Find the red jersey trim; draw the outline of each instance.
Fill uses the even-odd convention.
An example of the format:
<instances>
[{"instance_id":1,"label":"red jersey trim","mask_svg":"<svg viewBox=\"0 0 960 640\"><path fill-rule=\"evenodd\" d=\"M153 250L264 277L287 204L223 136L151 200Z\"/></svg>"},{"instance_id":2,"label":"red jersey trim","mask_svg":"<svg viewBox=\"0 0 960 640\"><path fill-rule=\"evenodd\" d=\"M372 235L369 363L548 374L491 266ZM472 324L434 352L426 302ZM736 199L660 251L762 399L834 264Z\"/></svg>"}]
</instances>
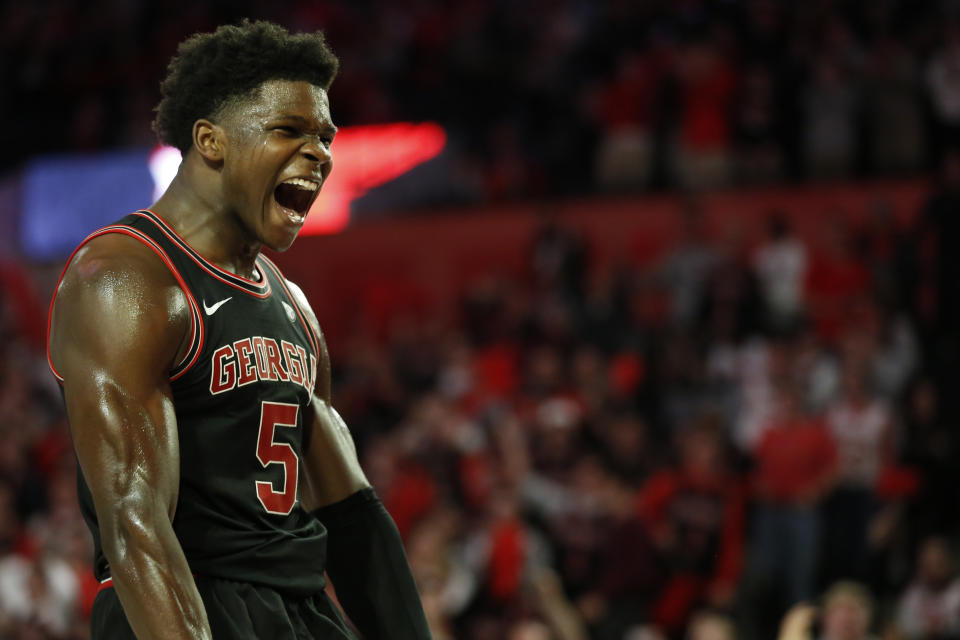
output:
<instances>
[{"instance_id":1,"label":"red jersey trim","mask_svg":"<svg viewBox=\"0 0 960 640\"><path fill-rule=\"evenodd\" d=\"M101 580L97 588L96 594L98 595L99 593L108 589L114 588L114 584L112 576ZM192 574L195 579L197 574Z\"/></svg>"},{"instance_id":2,"label":"red jersey trim","mask_svg":"<svg viewBox=\"0 0 960 640\"><path fill-rule=\"evenodd\" d=\"M142 210L133 213L151 222L173 242L183 250L186 255L211 276L225 284L259 298L267 298L271 292L269 280L262 272L262 267L258 261L257 266L261 268L262 281L258 282L251 280L225 270L210 262L188 244L172 227L156 214L149 210Z\"/></svg>"},{"instance_id":3,"label":"red jersey trim","mask_svg":"<svg viewBox=\"0 0 960 640\"><path fill-rule=\"evenodd\" d=\"M171 382L185 374L196 362L202 349L204 339L202 318L199 307L190 289L169 257L158 244L140 231L125 225L112 225L98 230L86 237L71 253L58 279L49 307L47 326L46 355L48 365L56 379L62 384L64 380L54 366L50 353L50 332L52 324L52 317L57 294L65 274L77 252L89 241L99 236L116 233L137 239L153 250L174 276L187 298L191 313L191 345L184 357L171 371Z\"/></svg>"},{"instance_id":4,"label":"red jersey trim","mask_svg":"<svg viewBox=\"0 0 960 640\"><path fill-rule=\"evenodd\" d=\"M98 594L103 591L114 587L112 577L108 577L100 582L96 593Z\"/></svg>"},{"instance_id":5,"label":"red jersey trim","mask_svg":"<svg viewBox=\"0 0 960 640\"><path fill-rule=\"evenodd\" d=\"M318 336L309 322L306 318L306 314L287 286L285 277L271 260L261 255L264 262L276 276L281 287L293 306L310 340L319 364L321 356L319 336Z\"/></svg>"}]
</instances>

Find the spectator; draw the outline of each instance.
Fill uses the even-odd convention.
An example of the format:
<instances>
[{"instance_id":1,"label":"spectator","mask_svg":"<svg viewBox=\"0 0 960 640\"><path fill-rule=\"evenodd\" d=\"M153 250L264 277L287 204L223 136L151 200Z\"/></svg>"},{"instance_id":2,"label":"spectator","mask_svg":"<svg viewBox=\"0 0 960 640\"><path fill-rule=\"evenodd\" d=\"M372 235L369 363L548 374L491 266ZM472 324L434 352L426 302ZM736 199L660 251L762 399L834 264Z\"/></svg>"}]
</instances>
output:
<instances>
[{"instance_id":1,"label":"spectator","mask_svg":"<svg viewBox=\"0 0 960 640\"><path fill-rule=\"evenodd\" d=\"M926 68L926 84L936 120L936 131L935 140L939 147L941 155L957 147L960 142L960 26L951 23L945 30L945 36L942 48L931 57Z\"/></svg>"},{"instance_id":2,"label":"spectator","mask_svg":"<svg viewBox=\"0 0 960 640\"><path fill-rule=\"evenodd\" d=\"M672 295L671 306L671 321L684 328L691 326L703 304L703 293L708 276L717 264L719 257L715 246L709 241L701 202L691 199L684 202L680 225L680 236L660 265L659 274Z\"/></svg>"},{"instance_id":3,"label":"spectator","mask_svg":"<svg viewBox=\"0 0 960 640\"><path fill-rule=\"evenodd\" d=\"M745 456L752 456L764 435L765 430L773 424L771 420L777 410L777 399L776 382L785 378L793 364L788 340L767 340L754 337L741 347L735 357L735 372L737 411L732 434L734 442Z\"/></svg>"},{"instance_id":4,"label":"spectator","mask_svg":"<svg viewBox=\"0 0 960 640\"><path fill-rule=\"evenodd\" d=\"M666 578L662 559L651 538L649 530L636 508L636 491L624 484L615 482L610 486L606 496L611 516L604 535L600 538L600 551L598 576L576 602L584 619L590 626L593 637L608 639L627 637L649 623L651 606L660 593Z\"/></svg>"},{"instance_id":5,"label":"spectator","mask_svg":"<svg viewBox=\"0 0 960 640\"><path fill-rule=\"evenodd\" d=\"M758 248L753 258L753 266L756 273L767 312L767 325L769 329L780 332L796 329L806 312L806 302L804 296L804 285L808 267L807 250L803 242L794 233L785 215L779 212L774 212L769 220L767 241Z\"/></svg>"},{"instance_id":6,"label":"spectator","mask_svg":"<svg viewBox=\"0 0 960 640\"><path fill-rule=\"evenodd\" d=\"M686 636L686 640L737 640L736 628L732 620L725 616L707 611L696 614L692 619Z\"/></svg>"},{"instance_id":7,"label":"spectator","mask_svg":"<svg viewBox=\"0 0 960 640\"><path fill-rule=\"evenodd\" d=\"M512 625L506 640L551 640L551 635L550 630L544 623L534 620L523 620Z\"/></svg>"},{"instance_id":8,"label":"spectator","mask_svg":"<svg viewBox=\"0 0 960 640\"><path fill-rule=\"evenodd\" d=\"M858 583L850 582L837 582L823 596L822 630L818 640L870 640L874 637L869 632L873 610L873 600L868 591Z\"/></svg>"},{"instance_id":9,"label":"spectator","mask_svg":"<svg viewBox=\"0 0 960 640\"><path fill-rule=\"evenodd\" d=\"M833 486L836 466L836 448L823 421L806 413L802 404L801 390L788 381L779 381L775 412L755 451L756 467L754 482L755 505L749 546L751 550L740 606L745 610L743 621L749 625L750 638L768 637L773 631L774 624L785 607L811 598L814 593L822 526L819 511L822 499ZM766 614L776 612L774 620L765 620Z\"/></svg>"},{"instance_id":10,"label":"spectator","mask_svg":"<svg viewBox=\"0 0 960 640\"><path fill-rule=\"evenodd\" d=\"M680 463L653 476L642 489L639 499L640 510L654 542L665 559L669 574L668 580L654 606L653 619L660 627L672 632L680 630L695 607L705 605L722 608L732 606L740 574L745 513L745 497L739 482L726 464L719 431L704 422L678 435Z\"/></svg>"},{"instance_id":11,"label":"spectator","mask_svg":"<svg viewBox=\"0 0 960 640\"><path fill-rule=\"evenodd\" d=\"M651 57L636 51L627 51L620 55L614 77L598 89L594 98L595 117L599 120L602 132L596 163L597 182L599 187L606 189L640 188L648 183L653 163L653 124L656 93L660 80L659 73Z\"/></svg>"},{"instance_id":12,"label":"spectator","mask_svg":"<svg viewBox=\"0 0 960 640\"><path fill-rule=\"evenodd\" d=\"M854 83L840 63L823 54L815 64L812 80L803 96L805 105L804 150L805 167L808 175L817 178L837 178L849 176L854 166L857 140L854 118L858 107L856 89Z\"/></svg>"},{"instance_id":13,"label":"spectator","mask_svg":"<svg viewBox=\"0 0 960 640\"><path fill-rule=\"evenodd\" d=\"M474 598L479 587L479 571L471 567L461 539L463 514L453 509L438 509L416 526L407 539L408 558L424 604L424 608L433 637L438 640L451 640L455 637L452 620L462 613Z\"/></svg>"},{"instance_id":14,"label":"spectator","mask_svg":"<svg viewBox=\"0 0 960 640\"><path fill-rule=\"evenodd\" d=\"M953 376L960 351L956 339L956 329L960 324L960 299L953 290L951 284L960 281L960 256L952 239L960 236L960 218L954 214L960 204L960 150L952 150L944 155L937 185L921 211L915 243L915 250L920 272L915 308L926 338L926 350L930 357L930 366L936 381L941 402L941 411L952 419L960 418L960 399L954 391ZM955 49L960 56L960 29L956 29ZM957 88L960 101L960 83Z\"/></svg>"},{"instance_id":15,"label":"spectator","mask_svg":"<svg viewBox=\"0 0 960 640\"><path fill-rule=\"evenodd\" d=\"M778 108L774 74L768 66L758 62L745 71L734 119L737 142L737 176L740 181L746 183L770 182L781 178L785 170L782 112Z\"/></svg>"},{"instance_id":16,"label":"spectator","mask_svg":"<svg viewBox=\"0 0 960 640\"><path fill-rule=\"evenodd\" d=\"M915 576L900 598L897 609L897 623L909 640L942 640L960 637L960 579L956 574L953 552L948 541L940 537L933 537L925 540L919 549Z\"/></svg>"},{"instance_id":17,"label":"spectator","mask_svg":"<svg viewBox=\"0 0 960 640\"><path fill-rule=\"evenodd\" d=\"M925 152L924 123L921 102L921 70L915 55L903 43L889 35L878 39L869 54L864 101L866 112L868 144L870 151L872 168L883 173L903 173L923 167Z\"/></svg>"},{"instance_id":18,"label":"spectator","mask_svg":"<svg viewBox=\"0 0 960 640\"><path fill-rule=\"evenodd\" d=\"M865 543L869 526L879 507L876 491L882 471L892 464L894 459L892 415L889 406L882 400L872 396L866 388L865 371L859 363L847 360L843 368L843 394L828 411L827 423L837 448L838 460L836 471L837 484L825 504L825 537L824 564L826 568L826 579L831 582L840 578L866 580L868 575L869 546Z\"/></svg>"},{"instance_id":19,"label":"spectator","mask_svg":"<svg viewBox=\"0 0 960 640\"><path fill-rule=\"evenodd\" d=\"M537 286L541 291L555 293L564 297L566 301L582 301L588 253L584 240L572 230L560 224L551 212L545 212L543 223L537 231L532 244L530 256L530 267Z\"/></svg>"},{"instance_id":20,"label":"spectator","mask_svg":"<svg viewBox=\"0 0 960 640\"><path fill-rule=\"evenodd\" d=\"M807 273L804 284L809 310L810 321L826 344L834 344L850 323L857 305L867 295L869 283L869 273L853 250L850 230L844 228L844 215L840 212L828 212L824 217L820 249L810 260L811 266Z\"/></svg>"},{"instance_id":21,"label":"spectator","mask_svg":"<svg viewBox=\"0 0 960 640\"><path fill-rule=\"evenodd\" d=\"M721 185L729 180L731 169L731 134L728 116L737 81L736 72L732 60L723 55L715 39L691 42L682 49L676 67L680 88L680 102L679 125L673 151L674 173L678 184L687 188L695 189Z\"/></svg>"},{"instance_id":22,"label":"spectator","mask_svg":"<svg viewBox=\"0 0 960 640\"><path fill-rule=\"evenodd\" d=\"M851 582L839 582L832 586L823 597L822 612L819 617L820 634L814 639L814 629L818 621L818 610L805 602L792 608L785 616L780 628L779 640L872 640L873 636L869 635L869 627L872 614L872 597L861 585Z\"/></svg>"},{"instance_id":23,"label":"spectator","mask_svg":"<svg viewBox=\"0 0 960 640\"><path fill-rule=\"evenodd\" d=\"M791 608L785 615L781 623L778 640L813 640L812 631L817 614L816 608L806 603L800 603Z\"/></svg>"},{"instance_id":24,"label":"spectator","mask_svg":"<svg viewBox=\"0 0 960 640\"><path fill-rule=\"evenodd\" d=\"M856 241L859 256L871 273L871 289L881 305L907 311L909 316L913 318L911 294L917 287L916 261L912 255L914 250L911 230L897 219L897 213L890 201L881 197L870 203L866 225L861 228Z\"/></svg>"},{"instance_id":25,"label":"spectator","mask_svg":"<svg viewBox=\"0 0 960 640\"><path fill-rule=\"evenodd\" d=\"M919 490L908 505L907 516L912 525L911 543L915 546L923 539L937 532L957 532L956 488L960 482L956 465L957 441L952 424L944 420L939 407L938 391L932 381L922 377L913 386L908 395L905 420L905 443L901 453L901 461L919 473L920 483Z\"/></svg>"},{"instance_id":26,"label":"spectator","mask_svg":"<svg viewBox=\"0 0 960 640\"><path fill-rule=\"evenodd\" d=\"M62 637L71 630L78 612L77 601L78 592L77 577L67 563L54 553L44 552L39 558L29 558L19 555L8 555L0 560L0 617L7 617L16 622L37 624L45 634L54 637Z\"/></svg>"}]
</instances>

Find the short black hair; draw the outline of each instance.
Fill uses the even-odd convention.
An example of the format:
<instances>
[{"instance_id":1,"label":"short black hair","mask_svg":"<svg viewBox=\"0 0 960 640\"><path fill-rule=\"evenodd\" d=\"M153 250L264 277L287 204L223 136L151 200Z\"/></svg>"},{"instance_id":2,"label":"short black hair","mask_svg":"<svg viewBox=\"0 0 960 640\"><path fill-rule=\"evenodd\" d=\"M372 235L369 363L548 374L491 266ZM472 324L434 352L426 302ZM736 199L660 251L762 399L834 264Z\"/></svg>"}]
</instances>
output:
<instances>
[{"instance_id":1,"label":"short black hair","mask_svg":"<svg viewBox=\"0 0 960 640\"><path fill-rule=\"evenodd\" d=\"M308 82L327 90L335 77L339 62L327 44L323 32L292 34L279 25L262 21L245 20L237 25L222 26L212 33L196 33L179 45L177 54L169 63L167 75L161 84L161 100L157 106L153 128L163 142L178 148L184 155L192 146L192 128L197 119L214 118L230 101L250 94L267 81L276 79Z\"/></svg>"}]
</instances>

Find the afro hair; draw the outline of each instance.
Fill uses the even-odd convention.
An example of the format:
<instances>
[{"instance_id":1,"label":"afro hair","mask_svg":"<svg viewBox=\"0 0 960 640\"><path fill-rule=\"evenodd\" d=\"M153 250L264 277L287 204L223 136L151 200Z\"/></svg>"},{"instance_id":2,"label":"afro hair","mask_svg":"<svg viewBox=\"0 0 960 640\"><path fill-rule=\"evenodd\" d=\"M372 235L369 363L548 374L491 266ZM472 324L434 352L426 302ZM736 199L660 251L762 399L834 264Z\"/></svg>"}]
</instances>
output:
<instances>
[{"instance_id":1,"label":"afro hair","mask_svg":"<svg viewBox=\"0 0 960 640\"><path fill-rule=\"evenodd\" d=\"M237 26L222 26L212 33L195 34L180 44L177 55L170 61L166 78L161 84L161 102L157 105L153 127L162 142L178 148L184 155L192 146L192 125L200 118L214 118L232 100L249 95L267 81L276 79L308 82L328 90L338 70L338 60L328 46L322 32L291 34L284 28L269 22L244 20Z\"/></svg>"}]
</instances>

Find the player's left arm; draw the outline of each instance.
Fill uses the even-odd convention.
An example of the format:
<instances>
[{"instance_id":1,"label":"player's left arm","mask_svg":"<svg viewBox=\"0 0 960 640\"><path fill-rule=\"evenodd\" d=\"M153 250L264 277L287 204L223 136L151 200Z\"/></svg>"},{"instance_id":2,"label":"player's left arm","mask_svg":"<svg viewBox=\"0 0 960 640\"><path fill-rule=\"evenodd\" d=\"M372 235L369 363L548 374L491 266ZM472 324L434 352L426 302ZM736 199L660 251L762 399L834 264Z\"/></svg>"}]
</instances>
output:
<instances>
[{"instance_id":1,"label":"player's left arm","mask_svg":"<svg viewBox=\"0 0 960 640\"><path fill-rule=\"evenodd\" d=\"M428 640L432 637L396 525L382 504L363 473L349 429L331 403L330 360L320 327L302 291L290 282L290 287L318 337L320 352L311 413L307 416L303 457L306 482L301 499L304 506L324 524L328 532L327 570L344 610L367 639Z\"/></svg>"}]
</instances>

